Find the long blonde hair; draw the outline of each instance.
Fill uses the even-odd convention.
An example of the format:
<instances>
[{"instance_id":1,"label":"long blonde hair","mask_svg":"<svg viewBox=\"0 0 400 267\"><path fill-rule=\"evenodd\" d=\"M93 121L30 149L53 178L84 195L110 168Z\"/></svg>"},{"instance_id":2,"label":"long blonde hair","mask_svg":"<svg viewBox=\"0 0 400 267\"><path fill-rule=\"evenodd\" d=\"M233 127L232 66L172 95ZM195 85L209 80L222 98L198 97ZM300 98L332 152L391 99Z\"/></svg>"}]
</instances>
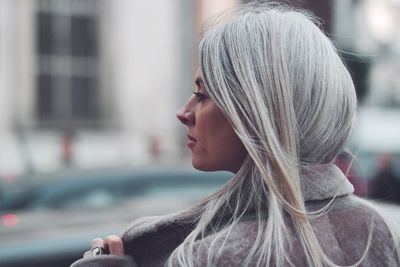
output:
<instances>
[{"instance_id":1,"label":"long blonde hair","mask_svg":"<svg viewBox=\"0 0 400 267\"><path fill-rule=\"evenodd\" d=\"M343 148L352 129L355 118L357 103L353 82L331 41L323 34L310 15L281 5L256 2L242 6L232 11L205 33L200 44L200 64L207 91L229 120L248 152L248 157L233 179L213 196L206 200L198 215L194 229L170 256L168 265L194 266L194 243L212 233L214 238L208 248L207 266L215 266L220 258L225 243L232 230L244 216L251 211L255 215L257 223L257 233L254 244L243 262L243 266L252 265L295 265L286 253L290 224L298 238L309 266L335 265L324 253L311 226L305 207L300 184L300 170L318 164L331 163Z\"/></svg>"}]
</instances>

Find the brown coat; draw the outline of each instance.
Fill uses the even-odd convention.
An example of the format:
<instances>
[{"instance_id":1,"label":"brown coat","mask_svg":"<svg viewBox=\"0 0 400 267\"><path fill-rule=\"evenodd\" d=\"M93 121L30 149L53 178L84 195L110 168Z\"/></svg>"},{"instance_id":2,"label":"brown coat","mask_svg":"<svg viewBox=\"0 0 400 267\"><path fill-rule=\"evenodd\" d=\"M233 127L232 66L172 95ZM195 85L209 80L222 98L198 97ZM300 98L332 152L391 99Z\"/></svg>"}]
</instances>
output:
<instances>
[{"instance_id":1,"label":"brown coat","mask_svg":"<svg viewBox=\"0 0 400 267\"><path fill-rule=\"evenodd\" d=\"M332 208L323 215L311 220L312 225L323 249L332 261L339 265L348 265L356 263L363 256L370 233L372 233L370 246L366 256L359 266L400 266L396 261L393 240L383 219L372 209L352 195L353 187L339 169L333 165L321 165L312 172L304 172L301 179L306 208L311 211L319 209L328 203L336 195ZM183 240L193 226L187 223L193 213L192 208L182 212L166 216L149 218L131 228L126 230L122 237L127 255L123 257L111 255L98 256L86 258L73 263L72 267L91 267L109 266L113 267L154 266L162 266L170 254ZM242 262L254 241L257 227L256 221L250 218L239 223L229 237L224 247L223 255L218 262L218 266L242 266ZM293 234L289 255L295 266L307 266L299 243ZM209 236L201 241L196 249L196 266L205 266L207 258L207 244L213 237Z\"/></svg>"}]
</instances>

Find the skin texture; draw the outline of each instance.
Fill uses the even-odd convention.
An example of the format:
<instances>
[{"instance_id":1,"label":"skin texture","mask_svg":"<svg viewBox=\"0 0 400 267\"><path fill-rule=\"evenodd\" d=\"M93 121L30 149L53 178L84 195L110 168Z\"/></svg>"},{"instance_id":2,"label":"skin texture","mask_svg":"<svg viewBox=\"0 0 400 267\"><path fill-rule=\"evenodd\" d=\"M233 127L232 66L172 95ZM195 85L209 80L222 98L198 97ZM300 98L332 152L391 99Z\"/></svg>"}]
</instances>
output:
<instances>
[{"instance_id":1,"label":"skin texture","mask_svg":"<svg viewBox=\"0 0 400 267\"><path fill-rule=\"evenodd\" d=\"M204 85L202 76L200 71L198 71L195 79L196 89L193 94L182 108L177 112L177 117L183 124L187 126L188 132L188 145L192 152L192 164L196 169L204 171L213 171L222 170L229 171L236 173L242 165L247 153L242 143L234 131L230 123L207 92Z\"/></svg>"},{"instance_id":2,"label":"skin texture","mask_svg":"<svg viewBox=\"0 0 400 267\"><path fill-rule=\"evenodd\" d=\"M188 129L188 145L192 152L192 164L196 169L204 171L216 171L221 170L230 171L234 173L238 171L246 157L247 153L242 143L234 131L230 123L206 91L200 70L198 71L195 78L196 88L193 95L188 100L184 106L177 112L177 117ZM105 239L97 238L92 240L91 244L91 248L98 247L109 248L110 254L117 255L124 255L124 250L123 243L120 237L112 234ZM84 257L92 257L90 250L84 253Z\"/></svg>"}]
</instances>

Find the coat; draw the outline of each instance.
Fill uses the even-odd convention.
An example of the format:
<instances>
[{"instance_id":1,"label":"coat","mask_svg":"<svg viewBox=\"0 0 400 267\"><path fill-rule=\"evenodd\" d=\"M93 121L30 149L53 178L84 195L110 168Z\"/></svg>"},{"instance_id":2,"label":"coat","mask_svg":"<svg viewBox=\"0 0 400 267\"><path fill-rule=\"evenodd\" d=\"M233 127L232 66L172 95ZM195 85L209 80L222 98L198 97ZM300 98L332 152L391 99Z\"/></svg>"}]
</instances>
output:
<instances>
[{"instance_id":1,"label":"coat","mask_svg":"<svg viewBox=\"0 0 400 267\"><path fill-rule=\"evenodd\" d=\"M400 266L396 260L396 253L393 239L382 217L376 211L363 201L352 195L353 187L342 172L333 164L316 166L316 171L302 172L301 183L306 209L310 211L317 210L325 206L334 198L331 207L326 213L311 220L311 224L324 251L333 262L339 265L348 265L356 263L362 256L366 249L369 237L371 242L365 257L359 266ZM193 226L188 223L195 212L192 208L185 211L165 216L146 218L140 223L136 223L134 227L128 228L122 236L126 256L105 255L89 257L79 260L72 264L72 267L96 267L107 266L111 267L162 266L171 253L184 239L189 233ZM256 220L249 219L239 223L229 237L224 247L222 256L218 262L218 266L241 266L255 238L257 224ZM307 266L300 244L293 234L291 249L288 253L295 266ZM211 241L213 236L206 236L202 241L202 246L195 247L196 266L205 266L207 261L207 243Z\"/></svg>"}]
</instances>

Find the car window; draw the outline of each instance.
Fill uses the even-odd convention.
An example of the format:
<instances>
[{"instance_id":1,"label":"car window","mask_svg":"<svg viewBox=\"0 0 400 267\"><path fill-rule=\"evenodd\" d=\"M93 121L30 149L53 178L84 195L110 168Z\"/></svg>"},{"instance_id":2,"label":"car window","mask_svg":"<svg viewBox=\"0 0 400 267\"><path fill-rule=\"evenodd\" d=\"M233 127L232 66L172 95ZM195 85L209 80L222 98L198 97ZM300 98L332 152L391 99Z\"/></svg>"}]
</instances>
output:
<instances>
[{"instance_id":1,"label":"car window","mask_svg":"<svg viewBox=\"0 0 400 267\"><path fill-rule=\"evenodd\" d=\"M26 210L31 208L33 203L40 197L40 195L38 191L33 189L27 189L29 190L24 190L16 192L10 192L9 194L5 194L0 204L0 211L2 212L20 210Z\"/></svg>"},{"instance_id":2,"label":"car window","mask_svg":"<svg viewBox=\"0 0 400 267\"><path fill-rule=\"evenodd\" d=\"M118 199L118 195L114 192L107 190L103 188L96 188L86 191L82 191L67 195L68 194L64 194L63 198L55 199L56 203L53 207L68 209L83 208L81 209L90 208L99 208L108 207L114 204Z\"/></svg>"},{"instance_id":3,"label":"car window","mask_svg":"<svg viewBox=\"0 0 400 267\"><path fill-rule=\"evenodd\" d=\"M158 187L149 187L146 193L147 196L158 197L161 199L165 196L169 196L174 195L187 198L200 199L208 196L216 191L216 186L212 184L195 185L187 184L181 185L166 185Z\"/></svg>"},{"instance_id":4,"label":"car window","mask_svg":"<svg viewBox=\"0 0 400 267\"><path fill-rule=\"evenodd\" d=\"M112 181L102 180L104 181L99 180L94 183L93 181L82 181L78 184L74 184L66 186L60 186L48 191L44 193L41 199L35 204L36 208L66 208L64 209L73 208L81 208L106 207L111 205L120 199L121 195L121 186L117 183L112 183Z\"/></svg>"}]
</instances>

